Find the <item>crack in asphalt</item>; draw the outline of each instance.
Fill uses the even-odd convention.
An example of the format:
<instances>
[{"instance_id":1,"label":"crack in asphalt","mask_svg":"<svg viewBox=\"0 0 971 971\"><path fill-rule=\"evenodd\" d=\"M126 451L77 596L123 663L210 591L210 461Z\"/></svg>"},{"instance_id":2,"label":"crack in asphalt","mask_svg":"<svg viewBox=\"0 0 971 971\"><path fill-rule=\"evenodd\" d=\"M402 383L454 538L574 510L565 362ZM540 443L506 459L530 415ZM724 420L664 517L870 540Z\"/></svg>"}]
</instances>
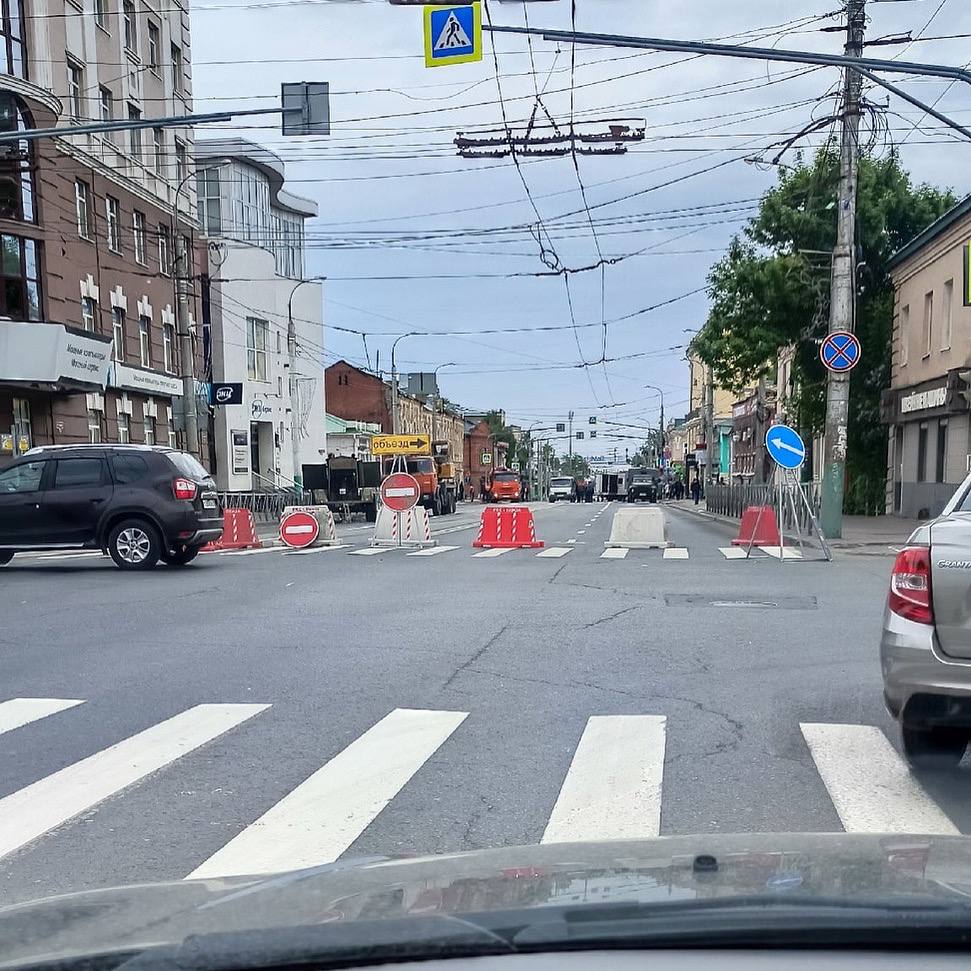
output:
<instances>
[{"instance_id":1,"label":"crack in asphalt","mask_svg":"<svg viewBox=\"0 0 971 971\"><path fill-rule=\"evenodd\" d=\"M595 621L584 625L584 629L589 629L608 622L617 618L625 614L636 610L641 609L641 605L636 605L624 608Z\"/></svg>"},{"instance_id":2,"label":"crack in asphalt","mask_svg":"<svg viewBox=\"0 0 971 971\"><path fill-rule=\"evenodd\" d=\"M494 645L509 628L510 624L505 624L500 630L491 637L488 641L457 667L443 684L441 690L448 688L458 677L462 673L478 660L490 647Z\"/></svg>"}]
</instances>

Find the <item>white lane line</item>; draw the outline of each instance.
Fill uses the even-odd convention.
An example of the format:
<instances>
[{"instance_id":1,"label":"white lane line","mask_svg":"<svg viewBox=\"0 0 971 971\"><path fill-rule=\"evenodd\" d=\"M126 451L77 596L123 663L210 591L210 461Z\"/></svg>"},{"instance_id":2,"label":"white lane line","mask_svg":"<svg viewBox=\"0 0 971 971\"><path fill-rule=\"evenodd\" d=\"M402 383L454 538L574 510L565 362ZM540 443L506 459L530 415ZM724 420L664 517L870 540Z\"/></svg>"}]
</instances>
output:
<instances>
[{"instance_id":1,"label":"white lane line","mask_svg":"<svg viewBox=\"0 0 971 971\"><path fill-rule=\"evenodd\" d=\"M746 558L747 554L746 549L739 547L725 547L718 549L726 559L737 559Z\"/></svg>"},{"instance_id":2,"label":"white lane line","mask_svg":"<svg viewBox=\"0 0 971 971\"><path fill-rule=\"evenodd\" d=\"M583 535L586 531L585 529L581 529L577 531L578 536L579 535Z\"/></svg>"},{"instance_id":3,"label":"white lane line","mask_svg":"<svg viewBox=\"0 0 971 971\"><path fill-rule=\"evenodd\" d=\"M588 721L555 804L541 842L546 843L655 837L659 835L665 744L665 716L638 715L634 716L592 716Z\"/></svg>"},{"instance_id":4,"label":"white lane line","mask_svg":"<svg viewBox=\"0 0 971 971\"><path fill-rule=\"evenodd\" d=\"M370 547L351 551L346 555L369 556L376 555L387 552L393 552L402 548L396 547Z\"/></svg>"},{"instance_id":5,"label":"white lane line","mask_svg":"<svg viewBox=\"0 0 971 971\"><path fill-rule=\"evenodd\" d=\"M689 552L687 548L680 548L668 547L663 550L663 559L689 559Z\"/></svg>"},{"instance_id":6,"label":"white lane line","mask_svg":"<svg viewBox=\"0 0 971 971\"><path fill-rule=\"evenodd\" d=\"M221 556L245 556L271 552L281 552L282 546L265 546L251 549L219 552Z\"/></svg>"},{"instance_id":7,"label":"white lane line","mask_svg":"<svg viewBox=\"0 0 971 971\"><path fill-rule=\"evenodd\" d=\"M600 558L615 559L625 559L629 553L629 549L625 548L607 548L601 553Z\"/></svg>"},{"instance_id":8,"label":"white lane line","mask_svg":"<svg viewBox=\"0 0 971 971\"><path fill-rule=\"evenodd\" d=\"M764 546L759 548L770 556L779 559L801 559L802 555L801 551L788 547L768 546Z\"/></svg>"},{"instance_id":9,"label":"white lane line","mask_svg":"<svg viewBox=\"0 0 971 971\"><path fill-rule=\"evenodd\" d=\"M330 863L337 859L357 838L467 717L467 712L395 709L306 779L247 828L188 875L187 879L268 873Z\"/></svg>"},{"instance_id":10,"label":"white lane line","mask_svg":"<svg viewBox=\"0 0 971 971\"><path fill-rule=\"evenodd\" d=\"M0 800L0 859L103 801L270 707L264 704L202 704L189 709L48 776Z\"/></svg>"},{"instance_id":11,"label":"white lane line","mask_svg":"<svg viewBox=\"0 0 971 971\"><path fill-rule=\"evenodd\" d=\"M577 544L578 541L574 538L575 539L570 539L566 541L569 545Z\"/></svg>"},{"instance_id":12,"label":"white lane line","mask_svg":"<svg viewBox=\"0 0 971 971\"><path fill-rule=\"evenodd\" d=\"M84 703L82 700L47 698L16 698L0 703L0 735L38 720Z\"/></svg>"},{"instance_id":13,"label":"white lane line","mask_svg":"<svg viewBox=\"0 0 971 971\"><path fill-rule=\"evenodd\" d=\"M487 548L473 554L473 558L488 558L501 556L509 552L511 548Z\"/></svg>"},{"instance_id":14,"label":"white lane line","mask_svg":"<svg viewBox=\"0 0 971 971\"><path fill-rule=\"evenodd\" d=\"M875 726L809 723L801 723L800 727L817 768L846 832L897 833L914 833L944 835L956 835L960 832L921 787L881 730Z\"/></svg>"},{"instance_id":15,"label":"white lane line","mask_svg":"<svg viewBox=\"0 0 971 971\"><path fill-rule=\"evenodd\" d=\"M314 547L306 549L301 549L284 551L282 555L287 556L316 554L331 551L345 549L349 549L351 544L336 544L338 545Z\"/></svg>"},{"instance_id":16,"label":"white lane line","mask_svg":"<svg viewBox=\"0 0 971 971\"><path fill-rule=\"evenodd\" d=\"M554 558L562 557L571 552L572 547L566 546L568 547L550 547L539 551L536 555L537 557Z\"/></svg>"},{"instance_id":17,"label":"white lane line","mask_svg":"<svg viewBox=\"0 0 971 971\"><path fill-rule=\"evenodd\" d=\"M460 548L457 546L442 545L444 546L440 546L420 549L405 554L408 556L425 556L423 557L433 556Z\"/></svg>"}]
</instances>

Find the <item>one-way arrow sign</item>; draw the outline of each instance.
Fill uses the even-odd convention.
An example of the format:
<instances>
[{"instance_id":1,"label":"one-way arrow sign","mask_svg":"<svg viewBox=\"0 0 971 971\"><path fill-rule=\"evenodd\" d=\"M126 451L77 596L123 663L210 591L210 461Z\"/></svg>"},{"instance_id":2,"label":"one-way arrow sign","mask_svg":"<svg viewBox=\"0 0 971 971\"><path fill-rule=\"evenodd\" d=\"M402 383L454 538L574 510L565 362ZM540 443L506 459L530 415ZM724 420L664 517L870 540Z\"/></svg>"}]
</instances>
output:
<instances>
[{"instance_id":1,"label":"one-way arrow sign","mask_svg":"<svg viewBox=\"0 0 971 971\"><path fill-rule=\"evenodd\" d=\"M806 453L805 445L797 432L789 426L783 425L777 425L770 428L766 436L766 447L771 458L781 467L787 469L795 469L800 467L803 463Z\"/></svg>"}]
</instances>

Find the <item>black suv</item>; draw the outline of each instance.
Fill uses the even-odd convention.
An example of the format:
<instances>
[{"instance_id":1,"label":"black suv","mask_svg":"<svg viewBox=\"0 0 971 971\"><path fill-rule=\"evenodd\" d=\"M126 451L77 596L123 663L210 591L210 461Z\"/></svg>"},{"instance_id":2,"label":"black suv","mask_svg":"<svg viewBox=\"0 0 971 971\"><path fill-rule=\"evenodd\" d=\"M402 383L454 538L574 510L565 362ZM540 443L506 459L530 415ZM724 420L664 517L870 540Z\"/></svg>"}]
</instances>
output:
<instances>
[{"instance_id":1,"label":"black suv","mask_svg":"<svg viewBox=\"0 0 971 971\"><path fill-rule=\"evenodd\" d=\"M151 569L160 560L178 567L191 561L203 546L222 534L222 512L212 478L193 456L164 446L87 444L35 447L0 471L0 566L9 562L17 551L83 548L103 549L121 569Z\"/></svg>"}]
</instances>

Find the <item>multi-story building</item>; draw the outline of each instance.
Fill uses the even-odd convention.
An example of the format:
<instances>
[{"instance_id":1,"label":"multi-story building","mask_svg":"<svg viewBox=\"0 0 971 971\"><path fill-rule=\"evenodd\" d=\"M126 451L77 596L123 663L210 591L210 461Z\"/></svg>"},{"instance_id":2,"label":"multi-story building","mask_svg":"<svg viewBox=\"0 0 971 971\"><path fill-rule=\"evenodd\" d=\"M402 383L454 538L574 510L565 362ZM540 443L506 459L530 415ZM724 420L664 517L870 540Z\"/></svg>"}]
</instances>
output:
<instances>
[{"instance_id":1,"label":"multi-story building","mask_svg":"<svg viewBox=\"0 0 971 971\"><path fill-rule=\"evenodd\" d=\"M205 441L187 442L180 426L183 366L173 271L174 235L183 235L191 254L195 203L189 172L193 136L190 128L153 128L106 134L69 134L72 126L94 120L134 120L184 115L192 111L188 5L96 0L42 0L25 16L22 0L10 0L3 8L0 96L12 98L13 122L20 129L58 124L64 135L19 144L21 150L0 160L0 243L4 283L0 295L0 401L0 428L14 425L23 444L99 441L176 443L206 457ZM197 300L192 293L183 330L201 353L201 341L194 340ZM186 276L195 277L201 269L195 259ZM184 367L195 371L200 353Z\"/></svg>"},{"instance_id":2,"label":"multi-story building","mask_svg":"<svg viewBox=\"0 0 971 971\"><path fill-rule=\"evenodd\" d=\"M884 396L883 416L888 425L887 512L909 516L936 516L971 467L971 425L969 421L968 383L971 378L971 279L969 273L971 250L971 195L934 222L893 256L889 271L895 288L891 388Z\"/></svg>"},{"instance_id":3,"label":"multi-story building","mask_svg":"<svg viewBox=\"0 0 971 971\"><path fill-rule=\"evenodd\" d=\"M243 385L239 404L214 405L212 414L216 485L229 492L293 487L303 482L303 465L320 465L328 456L323 363L324 343L322 280L305 277L305 222L317 215L317 204L286 190L284 163L271 152L248 141L236 138L200 140L195 146L200 229L208 241L211 367L213 381Z\"/></svg>"}]
</instances>

